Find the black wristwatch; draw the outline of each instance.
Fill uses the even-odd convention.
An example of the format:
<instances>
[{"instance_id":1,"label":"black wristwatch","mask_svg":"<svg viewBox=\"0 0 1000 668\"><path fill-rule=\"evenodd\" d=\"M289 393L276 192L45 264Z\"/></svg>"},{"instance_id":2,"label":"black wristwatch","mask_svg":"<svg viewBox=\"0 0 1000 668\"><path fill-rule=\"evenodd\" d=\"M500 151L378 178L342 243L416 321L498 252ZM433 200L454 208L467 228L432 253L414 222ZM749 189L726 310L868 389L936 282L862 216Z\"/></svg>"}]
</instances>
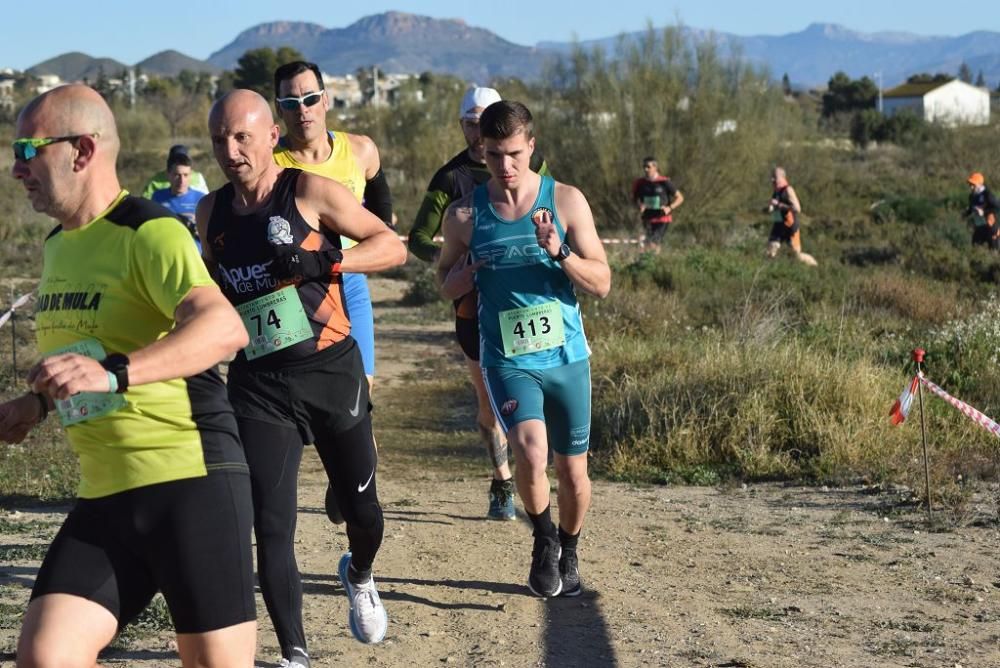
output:
<instances>
[{"instance_id":1,"label":"black wristwatch","mask_svg":"<svg viewBox=\"0 0 1000 668\"><path fill-rule=\"evenodd\" d=\"M114 375L117 381L118 386L116 392L120 394L125 392L128 388L129 382L128 368L130 361L126 355L118 353L114 353L105 357L101 364L103 368Z\"/></svg>"},{"instance_id":2,"label":"black wristwatch","mask_svg":"<svg viewBox=\"0 0 1000 668\"><path fill-rule=\"evenodd\" d=\"M560 246L558 253L554 256L550 256L552 260L558 263L561 262L570 256L571 250L568 244L564 243Z\"/></svg>"}]
</instances>

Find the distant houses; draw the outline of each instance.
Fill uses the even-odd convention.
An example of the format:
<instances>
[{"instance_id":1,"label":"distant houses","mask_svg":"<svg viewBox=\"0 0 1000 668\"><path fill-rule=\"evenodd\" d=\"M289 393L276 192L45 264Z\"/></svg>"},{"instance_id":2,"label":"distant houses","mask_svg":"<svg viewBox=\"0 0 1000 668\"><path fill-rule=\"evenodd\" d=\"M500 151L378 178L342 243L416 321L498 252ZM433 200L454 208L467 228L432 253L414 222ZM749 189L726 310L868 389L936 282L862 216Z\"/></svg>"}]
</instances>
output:
<instances>
[{"instance_id":1,"label":"distant houses","mask_svg":"<svg viewBox=\"0 0 1000 668\"><path fill-rule=\"evenodd\" d=\"M403 84L417 77L417 75L401 73L382 73L376 69L372 73L371 79L363 84L355 75L338 76L323 74L323 81L334 108L343 109L365 106L391 106L401 101L403 94ZM412 99L419 102L424 100L420 89L412 91Z\"/></svg>"},{"instance_id":2,"label":"distant houses","mask_svg":"<svg viewBox=\"0 0 1000 668\"><path fill-rule=\"evenodd\" d=\"M887 116L891 116L903 110L912 111L925 120L948 126L967 125L988 125L990 117L990 94L987 89L974 86L957 79L949 81L940 81L924 83L907 83L883 92L883 113Z\"/></svg>"}]
</instances>

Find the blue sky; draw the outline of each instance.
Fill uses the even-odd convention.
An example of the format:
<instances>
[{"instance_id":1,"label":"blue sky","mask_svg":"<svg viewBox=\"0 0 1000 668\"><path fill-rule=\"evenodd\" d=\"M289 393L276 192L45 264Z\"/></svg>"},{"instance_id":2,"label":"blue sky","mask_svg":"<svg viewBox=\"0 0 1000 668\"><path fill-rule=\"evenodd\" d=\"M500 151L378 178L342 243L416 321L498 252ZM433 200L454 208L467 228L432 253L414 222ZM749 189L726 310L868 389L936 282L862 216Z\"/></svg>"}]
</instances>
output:
<instances>
[{"instance_id":1,"label":"blue sky","mask_svg":"<svg viewBox=\"0 0 1000 668\"><path fill-rule=\"evenodd\" d=\"M0 42L0 66L22 69L67 51L82 51L93 56L108 56L130 64L170 47L197 58L205 58L228 43L241 31L262 22L277 20L309 21L328 27L343 27L366 15L395 10L444 18L461 18L471 25L489 28L506 39L520 44L606 37L643 28L649 19L658 27L674 23L678 18L689 26L745 35L793 33L814 22L831 22L866 32L890 30L930 35L956 35L983 29L1000 30L1000 17L990 24L983 18L999 16L987 3L945 6L938 0L910 0L905 3L887 0L791 1L747 2L740 0L663 1L599 0L557 1L497 0L462 3L440 0L350 3L338 2L285 3L273 0L150 2L131 0L103 0L94 3L71 0L4 2L5 35Z\"/></svg>"}]
</instances>

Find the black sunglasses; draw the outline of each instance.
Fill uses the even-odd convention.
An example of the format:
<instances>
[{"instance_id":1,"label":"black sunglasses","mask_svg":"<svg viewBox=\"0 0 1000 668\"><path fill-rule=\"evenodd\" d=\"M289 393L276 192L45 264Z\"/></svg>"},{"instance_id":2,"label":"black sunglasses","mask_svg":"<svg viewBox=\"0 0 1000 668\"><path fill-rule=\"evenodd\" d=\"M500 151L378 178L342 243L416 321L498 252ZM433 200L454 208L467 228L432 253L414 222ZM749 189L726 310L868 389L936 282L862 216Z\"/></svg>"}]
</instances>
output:
<instances>
[{"instance_id":1,"label":"black sunglasses","mask_svg":"<svg viewBox=\"0 0 1000 668\"><path fill-rule=\"evenodd\" d=\"M276 101L282 109L292 111L296 110L300 106L311 107L317 104L322 98L323 92L318 92L308 93L300 97L292 97L276 98Z\"/></svg>"}]
</instances>

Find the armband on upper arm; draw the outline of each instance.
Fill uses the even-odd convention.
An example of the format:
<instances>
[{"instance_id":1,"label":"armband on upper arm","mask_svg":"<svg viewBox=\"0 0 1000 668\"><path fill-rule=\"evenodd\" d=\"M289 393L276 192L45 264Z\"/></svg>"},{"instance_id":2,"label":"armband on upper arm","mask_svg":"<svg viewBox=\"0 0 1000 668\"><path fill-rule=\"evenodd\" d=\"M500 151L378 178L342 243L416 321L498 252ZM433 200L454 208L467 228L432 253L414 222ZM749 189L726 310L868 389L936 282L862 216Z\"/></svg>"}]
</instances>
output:
<instances>
[{"instance_id":1,"label":"armband on upper arm","mask_svg":"<svg viewBox=\"0 0 1000 668\"><path fill-rule=\"evenodd\" d=\"M381 167L372 178L366 181L364 192L364 207L378 217L388 226L392 229L392 200L389 186Z\"/></svg>"}]
</instances>

